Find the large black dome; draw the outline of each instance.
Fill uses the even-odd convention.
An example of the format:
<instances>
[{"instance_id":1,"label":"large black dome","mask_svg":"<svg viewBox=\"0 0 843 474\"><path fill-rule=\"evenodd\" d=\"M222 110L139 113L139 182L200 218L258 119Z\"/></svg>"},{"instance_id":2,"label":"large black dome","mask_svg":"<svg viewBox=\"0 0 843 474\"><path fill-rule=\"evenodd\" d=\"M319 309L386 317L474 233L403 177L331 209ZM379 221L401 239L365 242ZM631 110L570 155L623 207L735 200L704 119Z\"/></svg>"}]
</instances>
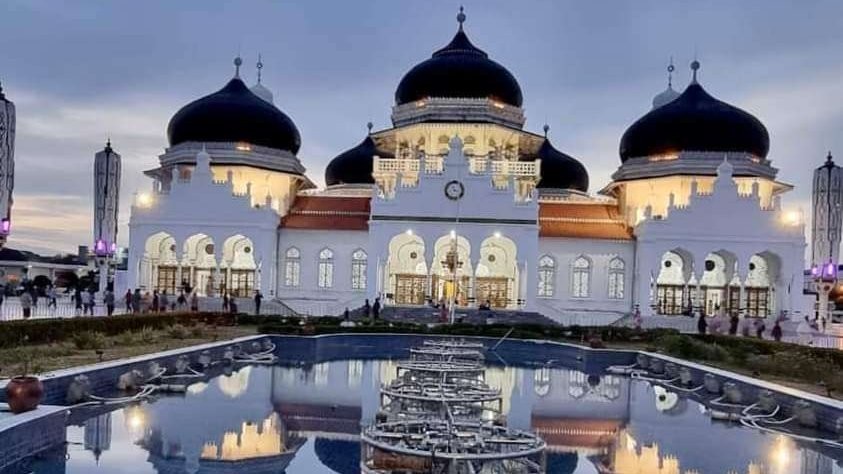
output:
<instances>
[{"instance_id":1,"label":"large black dome","mask_svg":"<svg viewBox=\"0 0 843 474\"><path fill-rule=\"evenodd\" d=\"M371 184L375 182L372 178L374 154L384 158L393 157L388 152L378 149L371 135L367 135L365 139L353 148L345 151L333 159L325 169L325 182L327 186L342 184Z\"/></svg>"},{"instance_id":2,"label":"large black dome","mask_svg":"<svg viewBox=\"0 0 843 474\"><path fill-rule=\"evenodd\" d=\"M746 152L765 159L769 149L769 134L763 124L754 116L738 108L712 97L694 80L679 97L666 104L652 110L634 123L625 131L620 143L620 156L622 161L635 157L659 155L684 151L723 152Z\"/></svg>"},{"instance_id":3,"label":"large black dome","mask_svg":"<svg viewBox=\"0 0 843 474\"><path fill-rule=\"evenodd\" d=\"M505 68L489 58L487 54L472 44L463 30L462 23L465 17L462 11L458 17L460 24L459 30L448 45L434 53L431 58L413 67L401 80L395 94L395 102L399 105L430 97L453 98L491 98L513 106L521 107L523 100L521 89L515 77Z\"/></svg>"},{"instance_id":4,"label":"large black dome","mask_svg":"<svg viewBox=\"0 0 843 474\"><path fill-rule=\"evenodd\" d=\"M587 192L589 184L589 177L586 169L578 160L558 150L546 138L537 152L537 158L541 158L541 178L536 187L543 189L570 189L583 192Z\"/></svg>"},{"instance_id":5,"label":"large black dome","mask_svg":"<svg viewBox=\"0 0 843 474\"><path fill-rule=\"evenodd\" d=\"M199 99L184 106L172 117L168 126L168 139L171 146L186 142L242 142L297 153L301 144L299 131L291 119L272 104L262 99L249 90L239 77L235 77L219 91Z\"/></svg>"}]
</instances>

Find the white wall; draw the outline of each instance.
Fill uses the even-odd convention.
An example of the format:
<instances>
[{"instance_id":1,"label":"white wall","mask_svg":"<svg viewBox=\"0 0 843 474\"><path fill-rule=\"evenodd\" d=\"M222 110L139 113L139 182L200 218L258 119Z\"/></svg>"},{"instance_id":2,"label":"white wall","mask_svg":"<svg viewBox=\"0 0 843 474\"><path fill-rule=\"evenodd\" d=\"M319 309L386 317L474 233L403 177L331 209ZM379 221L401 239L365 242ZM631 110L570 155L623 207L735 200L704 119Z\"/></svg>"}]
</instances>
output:
<instances>
[{"instance_id":1,"label":"white wall","mask_svg":"<svg viewBox=\"0 0 843 474\"><path fill-rule=\"evenodd\" d=\"M367 296L367 290L352 290L352 253L358 249L366 250L368 257L367 264L372 266L371 253L368 249L368 231L363 231L284 229L279 230L277 272L278 276L277 295L287 304L298 312L313 315L340 315L346 307L350 309L361 306ZM292 246L300 251L300 275L298 288L285 286L285 253ZM319 254L323 248L329 248L333 253L333 283L331 288L318 288L318 272Z\"/></svg>"},{"instance_id":2,"label":"white wall","mask_svg":"<svg viewBox=\"0 0 843 474\"><path fill-rule=\"evenodd\" d=\"M539 258L548 254L556 261L556 274L553 297L536 297L536 307L539 312L564 324L609 323L621 317L631 310L633 289L633 271L635 242L591 239L553 238L539 238ZM590 290L588 297L580 298L572 296L572 267L574 260L583 255L591 261ZM616 257L620 257L625 263L623 299L609 298L609 287L608 270L609 262ZM537 286L527 289L535 296L538 291ZM538 271L538 260L528 271Z\"/></svg>"}]
</instances>

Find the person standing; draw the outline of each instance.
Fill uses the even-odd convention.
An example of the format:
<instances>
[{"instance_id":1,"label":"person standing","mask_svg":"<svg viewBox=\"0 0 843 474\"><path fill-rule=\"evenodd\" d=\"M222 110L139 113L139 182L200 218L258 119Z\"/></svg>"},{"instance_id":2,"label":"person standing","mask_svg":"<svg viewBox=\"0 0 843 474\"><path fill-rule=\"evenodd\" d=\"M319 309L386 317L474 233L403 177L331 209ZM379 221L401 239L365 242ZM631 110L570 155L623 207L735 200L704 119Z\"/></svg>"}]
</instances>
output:
<instances>
[{"instance_id":1,"label":"person standing","mask_svg":"<svg viewBox=\"0 0 843 474\"><path fill-rule=\"evenodd\" d=\"M187 304L187 299L185 296L184 292L182 291L177 298L177 303L179 311L183 311L186 308Z\"/></svg>"},{"instance_id":2,"label":"person standing","mask_svg":"<svg viewBox=\"0 0 843 474\"><path fill-rule=\"evenodd\" d=\"M707 323L705 314L703 312L699 312L699 316L697 324L698 333L702 335L706 335L707 329L708 323Z\"/></svg>"},{"instance_id":3,"label":"person standing","mask_svg":"<svg viewBox=\"0 0 843 474\"><path fill-rule=\"evenodd\" d=\"M231 302L229 296L227 292L224 292L222 298L222 311L224 312L228 312L230 308L230 304Z\"/></svg>"},{"instance_id":4,"label":"person standing","mask_svg":"<svg viewBox=\"0 0 843 474\"><path fill-rule=\"evenodd\" d=\"M761 318L759 318L754 322L756 337L760 339L763 339L763 334L766 328L765 324Z\"/></svg>"},{"instance_id":5,"label":"person standing","mask_svg":"<svg viewBox=\"0 0 843 474\"><path fill-rule=\"evenodd\" d=\"M74 292L73 298L75 311L75 315L78 316L82 315L83 305L83 300L82 293L81 289L77 287Z\"/></svg>"},{"instance_id":6,"label":"person standing","mask_svg":"<svg viewBox=\"0 0 843 474\"><path fill-rule=\"evenodd\" d=\"M106 290L103 298L105 303L107 316L112 316L114 312L115 306L115 297L114 292L110 290Z\"/></svg>"},{"instance_id":7,"label":"person standing","mask_svg":"<svg viewBox=\"0 0 843 474\"><path fill-rule=\"evenodd\" d=\"M638 331L642 329L642 318L639 305L636 304L635 307L633 315L633 325L634 329Z\"/></svg>"},{"instance_id":8,"label":"person standing","mask_svg":"<svg viewBox=\"0 0 843 474\"><path fill-rule=\"evenodd\" d=\"M55 310L57 307L57 295L55 286L50 285L47 290L47 294L48 302L47 307Z\"/></svg>"},{"instance_id":9,"label":"person standing","mask_svg":"<svg viewBox=\"0 0 843 474\"><path fill-rule=\"evenodd\" d=\"M159 311L159 307L160 301L158 290L154 290L153 292L151 310L152 313L156 313Z\"/></svg>"},{"instance_id":10,"label":"person standing","mask_svg":"<svg viewBox=\"0 0 843 474\"><path fill-rule=\"evenodd\" d=\"M131 302L132 311L136 314L141 312L141 303L142 299L141 290L137 287L132 295Z\"/></svg>"},{"instance_id":11,"label":"person standing","mask_svg":"<svg viewBox=\"0 0 843 474\"><path fill-rule=\"evenodd\" d=\"M82 297L83 315L87 315L90 313L91 316L93 316L93 300L92 296L93 296L91 292L86 290L87 291L82 292Z\"/></svg>"},{"instance_id":12,"label":"person standing","mask_svg":"<svg viewBox=\"0 0 843 474\"><path fill-rule=\"evenodd\" d=\"M733 313L730 318L729 335L733 336L737 335L739 323L740 323L740 319L736 313Z\"/></svg>"},{"instance_id":13,"label":"person standing","mask_svg":"<svg viewBox=\"0 0 843 474\"><path fill-rule=\"evenodd\" d=\"M33 301L32 296L29 291L24 291L20 297L20 304L22 308L23 312L23 319L29 319L31 315L31 309Z\"/></svg>"},{"instance_id":14,"label":"person standing","mask_svg":"<svg viewBox=\"0 0 843 474\"><path fill-rule=\"evenodd\" d=\"M368 299L365 299L363 307L363 311L364 319L370 318L371 314L371 306Z\"/></svg>"},{"instance_id":15,"label":"person standing","mask_svg":"<svg viewBox=\"0 0 843 474\"><path fill-rule=\"evenodd\" d=\"M263 297L259 289L255 293L254 299L255 309L255 315L260 315L260 314L261 305Z\"/></svg>"},{"instance_id":16,"label":"person standing","mask_svg":"<svg viewBox=\"0 0 843 474\"><path fill-rule=\"evenodd\" d=\"M379 317L379 315L381 307L380 298L376 297L373 306L372 304L372 309L373 319L377 320Z\"/></svg>"},{"instance_id":17,"label":"person standing","mask_svg":"<svg viewBox=\"0 0 843 474\"><path fill-rule=\"evenodd\" d=\"M131 289L127 289L127 291L124 297L124 301L126 309L126 314L133 312L132 304L133 298Z\"/></svg>"},{"instance_id":18,"label":"person standing","mask_svg":"<svg viewBox=\"0 0 843 474\"><path fill-rule=\"evenodd\" d=\"M159 308L160 312L166 312L168 308L169 304L169 299L167 295L166 290L162 290L162 291L159 296Z\"/></svg>"},{"instance_id":19,"label":"person standing","mask_svg":"<svg viewBox=\"0 0 843 474\"><path fill-rule=\"evenodd\" d=\"M771 334L772 336L775 341L780 342L782 338L782 329L780 325L779 321L776 321L773 328L772 327Z\"/></svg>"},{"instance_id":20,"label":"person standing","mask_svg":"<svg viewBox=\"0 0 843 474\"><path fill-rule=\"evenodd\" d=\"M198 296L196 292L192 292L194 293L191 293L190 304L190 310L193 312L198 312L199 310L199 303Z\"/></svg>"}]
</instances>

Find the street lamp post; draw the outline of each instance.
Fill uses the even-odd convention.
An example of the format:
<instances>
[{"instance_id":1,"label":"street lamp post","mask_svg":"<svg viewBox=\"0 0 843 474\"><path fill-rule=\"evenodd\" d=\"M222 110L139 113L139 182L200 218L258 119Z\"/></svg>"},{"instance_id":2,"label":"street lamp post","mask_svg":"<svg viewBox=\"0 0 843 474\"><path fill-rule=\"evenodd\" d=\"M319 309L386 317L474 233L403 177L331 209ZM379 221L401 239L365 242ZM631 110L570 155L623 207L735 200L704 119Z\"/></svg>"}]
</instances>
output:
<instances>
[{"instance_id":1,"label":"street lamp post","mask_svg":"<svg viewBox=\"0 0 843 474\"><path fill-rule=\"evenodd\" d=\"M14 184L14 154L16 118L15 104L6 98L0 84L0 249L4 246L11 230L11 210L13 201L12 196Z\"/></svg>"},{"instance_id":2,"label":"street lamp post","mask_svg":"<svg viewBox=\"0 0 843 474\"><path fill-rule=\"evenodd\" d=\"M94 237L94 253L99 273L99 299L103 304L109 281L109 264L113 259L116 252L117 230L119 206L119 193L121 173L121 157L112 149L110 139L104 149L95 155L94 170L94 192L95 190L93 231Z\"/></svg>"},{"instance_id":3,"label":"street lamp post","mask_svg":"<svg viewBox=\"0 0 843 474\"><path fill-rule=\"evenodd\" d=\"M832 261L821 266L815 266L811 268L811 273L815 289L817 293L817 310L816 317L821 324L824 321L829 322L828 317L828 311L829 295L831 291L837 283L837 270L836 266Z\"/></svg>"}]
</instances>

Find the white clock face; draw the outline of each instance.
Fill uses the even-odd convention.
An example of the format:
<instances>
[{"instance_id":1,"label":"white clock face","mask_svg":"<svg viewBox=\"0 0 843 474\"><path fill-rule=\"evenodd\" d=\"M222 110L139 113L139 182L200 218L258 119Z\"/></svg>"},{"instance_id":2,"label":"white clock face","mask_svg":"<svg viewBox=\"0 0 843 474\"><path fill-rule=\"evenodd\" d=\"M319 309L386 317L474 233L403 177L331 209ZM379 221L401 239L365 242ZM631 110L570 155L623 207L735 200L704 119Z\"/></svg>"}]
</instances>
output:
<instances>
[{"instance_id":1,"label":"white clock face","mask_svg":"<svg viewBox=\"0 0 843 474\"><path fill-rule=\"evenodd\" d=\"M445 194L449 199L456 200L460 199L464 193L464 187L461 182L455 180L447 183L445 187Z\"/></svg>"}]
</instances>

